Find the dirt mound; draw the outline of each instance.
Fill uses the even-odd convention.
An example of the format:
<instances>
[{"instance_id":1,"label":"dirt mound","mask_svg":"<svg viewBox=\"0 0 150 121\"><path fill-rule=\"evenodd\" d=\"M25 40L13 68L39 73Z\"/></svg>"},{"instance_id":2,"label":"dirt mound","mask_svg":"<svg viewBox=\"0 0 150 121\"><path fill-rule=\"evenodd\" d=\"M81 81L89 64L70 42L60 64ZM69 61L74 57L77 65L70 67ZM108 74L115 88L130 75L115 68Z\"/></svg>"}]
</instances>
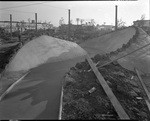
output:
<instances>
[{"instance_id":1,"label":"dirt mound","mask_svg":"<svg viewBox=\"0 0 150 121\"><path fill-rule=\"evenodd\" d=\"M5 44L0 46L0 73L4 70L6 66L9 62L11 58L16 52L19 48L19 43L12 43L10 44Z\"/></svg>"},{"instance_id":2,"label":"dirt mound","mask_svg":"<svg viewBox=\"0 0 150 121\"><path fill-rule=\"evenodd\" d=\"M62 119L94 119L98 119L100 120L105 119L118 120L119 118L111 103L100 84L97 81L97 79L95 75L87 61L84 62L76 64L76 66L70 69L70 70L66 75L64 78L64 87L63 108ZM115 62L103 67L104 68L99 68L99 70L102 75L123 107L126 112L130 118L131 119L139 120L142 121L146 121L150 120L150 114L144 99L145 94L144 94L142 89L138 81L138 79L135 73L131 71L129 71L120 66L117 62ZM106 62L110 61L110 59L108 55L98 55L91 59L96 63L99 61L102 63L106 63Z\"/></svg>"}]
</instances>

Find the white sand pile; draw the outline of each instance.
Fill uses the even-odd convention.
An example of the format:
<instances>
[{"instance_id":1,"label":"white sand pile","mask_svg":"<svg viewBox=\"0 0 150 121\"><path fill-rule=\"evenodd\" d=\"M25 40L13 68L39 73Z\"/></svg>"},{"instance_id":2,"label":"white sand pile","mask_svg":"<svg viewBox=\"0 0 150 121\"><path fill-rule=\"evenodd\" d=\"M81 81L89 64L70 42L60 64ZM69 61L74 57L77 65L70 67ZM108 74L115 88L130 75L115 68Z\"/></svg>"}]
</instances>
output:
<instances>
[{"instance_id":1,"label":"white sand pile","mask_svg":"<svg viewBox=\"0 0 150 121\"><path fill-rule=\"evenodd\" d=\"M14 71L27 70L35 67L43 63L61 61L73 58L80 56L86 55L86 51L83 50L80 46L75 43L59 39L44 35L43 35L29 42L22 47L15 56L9 64L6 69L6 71Z\"/></svg>"}]
</instances>

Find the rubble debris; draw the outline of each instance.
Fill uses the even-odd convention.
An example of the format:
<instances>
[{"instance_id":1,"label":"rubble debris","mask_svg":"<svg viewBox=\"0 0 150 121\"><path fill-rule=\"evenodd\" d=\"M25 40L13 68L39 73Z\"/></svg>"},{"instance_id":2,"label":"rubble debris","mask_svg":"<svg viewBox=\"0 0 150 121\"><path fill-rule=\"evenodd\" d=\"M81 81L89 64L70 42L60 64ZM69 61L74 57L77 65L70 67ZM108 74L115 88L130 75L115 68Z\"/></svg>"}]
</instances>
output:
<instances>
[{"instance_id":1,"label":"rubble debris","mask_svg":"<svg viewBox=\"0 0 150 121\"><path fill-rule=\"evenodd\" d=\"M91 93L95 91L97 89L94 87L92 88L87 92Z\"/></svg>"}]
</instances>

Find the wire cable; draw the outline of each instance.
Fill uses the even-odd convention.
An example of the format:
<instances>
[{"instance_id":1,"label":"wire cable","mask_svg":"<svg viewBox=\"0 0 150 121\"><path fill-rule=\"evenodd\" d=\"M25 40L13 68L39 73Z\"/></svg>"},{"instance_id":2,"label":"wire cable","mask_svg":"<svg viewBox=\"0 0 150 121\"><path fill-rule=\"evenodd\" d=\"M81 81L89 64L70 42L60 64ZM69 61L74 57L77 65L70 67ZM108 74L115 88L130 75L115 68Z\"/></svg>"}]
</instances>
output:
<instances>
[{"instance_id":1,"label":"wire cable","mask_svg":"<svg viewBox=\"0 0 150 121\"><path fill-rule=\"evenodd\" d=\"M41 2L43 3L37 3L24 5L16 6L8 7L4 8L0 8L0 10L2 10L14 8L25 7L35 5L42 4L46 2Z\"/></svg>"},{"instance_id":2,"label":"wire cable","mask_svg":"<svg viewBox=\"0 0 150 121\"><path fill-rule=\"evenodd\" d=\"M49 6L55 8L66 10L67 10L69 9L59 7L51 6L52 5L48 5L42 4L45 6Z\"/></svg>"},{"instance_id":3,"label":"wire cable","mask_svg":"<svg viewBox=\"0 0 150 121\"><path fill-rule=\"evenodd\" d=\"M1 11L8 11L15 12L28 13L32 13L33 14L34 13L35 15L35 12L28 12L22 11L10 10L0 10Z\"/></svg>"}]
</instances>

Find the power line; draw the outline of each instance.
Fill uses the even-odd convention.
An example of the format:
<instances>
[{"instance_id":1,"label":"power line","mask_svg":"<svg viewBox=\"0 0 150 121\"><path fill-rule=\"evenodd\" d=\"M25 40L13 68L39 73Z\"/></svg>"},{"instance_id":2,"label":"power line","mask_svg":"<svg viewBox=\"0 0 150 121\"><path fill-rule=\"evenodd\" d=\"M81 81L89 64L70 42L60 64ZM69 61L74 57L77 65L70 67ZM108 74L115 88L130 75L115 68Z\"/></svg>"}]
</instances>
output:
<instances>
[{"instance_id":1,"label":"power line","mask_svg":"<svg viewBox=\"0 0 150 121\"><path fill-rule=\"evenodd\" d=\"M44 6L48 6L59 9L68 10L68 9L60 7L59 7L48 5L43 4Z\"/></svg>"},{"instance_id":2,"label":"power line","mask_svg":"<svg viewBox=\"0 0 150 121\"><path fill-rule=\"evenodd\" d=\"M4 8L0 8L0 10L2 10L14 8L23 7L35 5L40 4L46 3L44 2L40 3L37 3L24 5L16 6L8 7Z\"/></svg>"},{"instance_id":3,"label":"power line","mask_svg":"<svg viewBox=\"0 0 150 121\"><path fill-rule=\"evenodd\" d=\"M0 8L0 10L10 9L13 8L24 7L33 5L42 4L43 4L45 5L44 6L48 6L59 9L68 10L68 9L60 7L53 6L49 5L46 5L43 3L47 3L45 2L40 3L30 4L25 5L15 6L4 8Z\"/></svg>"},{"instance_id":4,"label":"power line","mask_svg":"<svg viewBox=\"0 0 150 121\"><path fill-rule=\"evenodd\" d=\"M28 12L22 11L10 10L0 10L1 11L10 11L15 12L28 13L36 13L34 12Z\"/></svg>"}]
</instances>

